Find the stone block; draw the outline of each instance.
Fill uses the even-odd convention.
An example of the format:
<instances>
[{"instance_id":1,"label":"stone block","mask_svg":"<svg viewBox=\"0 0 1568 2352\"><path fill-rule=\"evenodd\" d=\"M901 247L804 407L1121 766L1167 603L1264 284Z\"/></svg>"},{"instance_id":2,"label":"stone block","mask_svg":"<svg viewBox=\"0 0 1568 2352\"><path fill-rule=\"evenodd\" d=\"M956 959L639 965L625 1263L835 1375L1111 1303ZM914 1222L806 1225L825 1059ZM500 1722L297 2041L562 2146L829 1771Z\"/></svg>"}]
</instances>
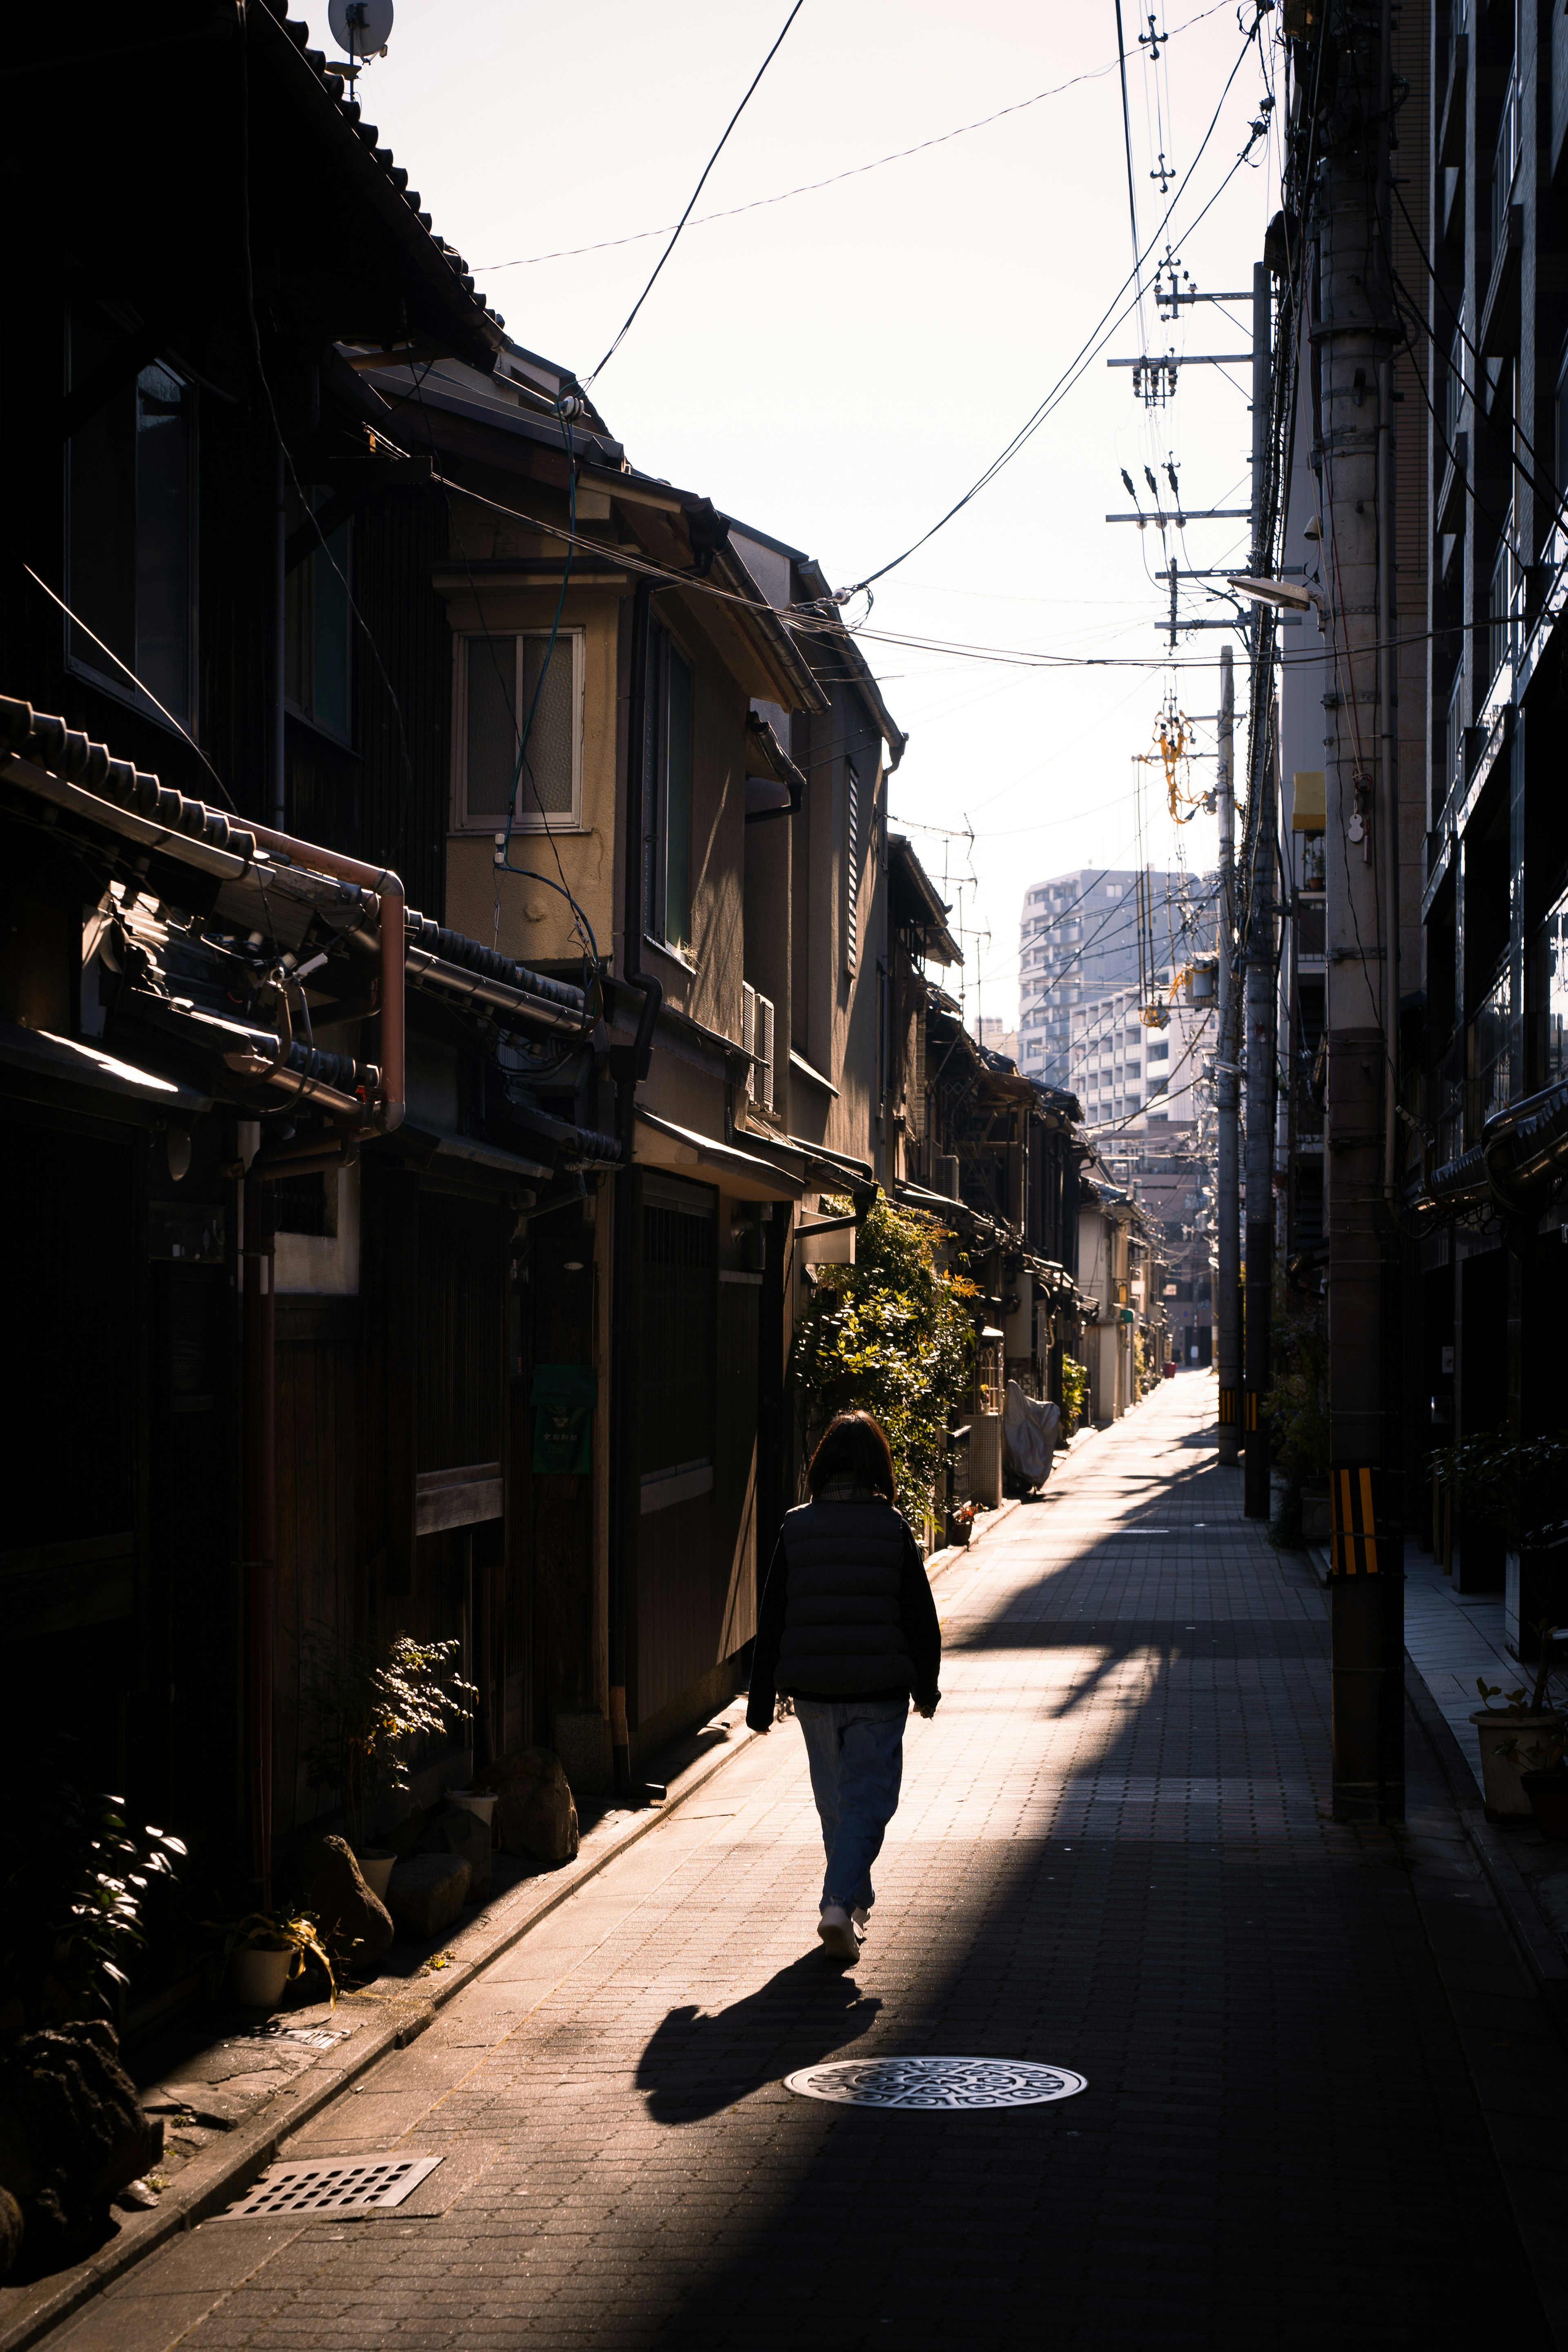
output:
<instances>
[{"instance_id":1,"label":"stone block","mask_svg":"<svg viewBox=\"0 0 1568 2352\"><path fill-rule=\"evenodd\" d=\"M452 1806L431 1823L423 1840L424 1851L456 1854L467 1863L471 1875L466 1901L476 1904L486 1900L490 1891L492 1858L492 1828L468 1809Z\"/></svg>"},{"instance_id":2,"label":"stone block","mask_svg":"<svg viewBox=\"0 0 1568 2352\"><path fill-rule=\"evenodd\" d=\"M533 1747L499 1759L476 1777L475 1787L497 1792L495 1823L497 1842L506 1852L528 1854L544 1863L557 1864L575 1858L579 1850L579 1825L571 1791L559 1759L549 1749Z\"/></svg>"},{"instance_id":3,"label":"stone block","mask_svg":"<svg viewBox=\"0 0 1568 2352\"><path fill-rule=\"evenodd\" d=\"M471 1874L468 1863L453 1853L419 1853L393 1868L388 1890L388 1907L399 1931L411 1941L425 1941L438 1937L458 1918L468 1895Z\"/></svg>"},{"instance_id":4,"label":"stone block","mask_svg":"<svg viewBox=\"0 0 1568 2352\"><path fill-rule=\"evenodd\" d=\"M333 1957L355 1970L370 1970L393 1942L394 1929L391 1913L365 1883L353 1852L342 1837L329 1834L315 1841L305 1864L304 1906L315 1916L322 1940Z\"/></svg>"}]
</instances>

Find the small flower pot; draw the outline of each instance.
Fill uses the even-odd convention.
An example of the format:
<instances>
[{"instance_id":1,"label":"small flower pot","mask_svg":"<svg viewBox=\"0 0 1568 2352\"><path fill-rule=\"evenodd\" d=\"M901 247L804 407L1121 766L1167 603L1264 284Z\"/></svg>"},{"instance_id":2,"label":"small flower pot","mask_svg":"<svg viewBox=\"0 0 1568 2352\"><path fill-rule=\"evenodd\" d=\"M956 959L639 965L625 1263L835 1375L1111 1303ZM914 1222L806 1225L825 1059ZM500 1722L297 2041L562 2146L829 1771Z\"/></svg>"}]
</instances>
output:
<instances>
[{"instance_id":1,"label":"small flower pot","mask_svg":"<svg viewBox=\"0 0 1568 2352\"><path fill-rule=\"evenodd\" d=\"M497 1793L449 1788L446 1792L448 1801L476 1815L487 1828L491 1827L497 1799Z\"/></svg>"},{"instance_id":2,"label":"small flower pot","mask_svg":"<svg viewBox=\"0 0 1568 2352\"><path fill-rule=\"evenodd\" d=\"M392 1872L397 1860L396 1855L390 1852L371 1849L356 1853L355 1858L361 1875L372 1894L384 1903Z\"/></svg>"},{"instance_id":3,"label":"small flower pot","mask_svg":"<svg viewBox=\"0 0 1568 2352\"><path fill-rule=\"evenodd\" d=\"M228 1967L228 1990L240 2006L270 2011L277 2006L284 1992L293 1955L291 1948L274 1949L254 1947L236 1950L231 1955Z\"/></svg>"},{"instance_id":4,"label":"small flower pot","mask_svg":"<svg viewBox=\"0 0 1568 2352\"><path fill-rule=\"evenodd\" d=\"M1542 1770L1522 1774L1522 1785L1537 1824L1545 1837L1555 1842L1568 1842L1568 1771Z\"/></svg>"},{"instance_id":5,"label":"small flower pot","mask_svg":"<svg viewBox=\"0 0 1568 2352\"><path fill-rule=\"evenodd\" d=\"M1522 1784L1527 1767L1519 1758L1498 1755L1499 1745L1511 1739L1526 1748L1535 1738L1557 1730L1562 1719L1557 1714L1517 1715L1502 1710L1480 1709L1469 1717L1476 1727L1481 1763L1484 1808L1488 1819L1500 1823L1530 1819L1532 1806Z\"/></svg>"}]
</instances>

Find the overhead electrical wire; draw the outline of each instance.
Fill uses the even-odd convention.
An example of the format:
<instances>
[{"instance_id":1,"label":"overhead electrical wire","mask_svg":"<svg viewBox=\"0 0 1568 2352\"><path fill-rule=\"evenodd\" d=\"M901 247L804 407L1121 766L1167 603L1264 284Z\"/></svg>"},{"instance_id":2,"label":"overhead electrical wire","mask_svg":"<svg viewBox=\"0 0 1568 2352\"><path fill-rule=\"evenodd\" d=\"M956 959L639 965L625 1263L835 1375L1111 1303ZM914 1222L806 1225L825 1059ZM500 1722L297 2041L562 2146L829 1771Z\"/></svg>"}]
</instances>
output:
<instances>
[{"instance_id":1,"label":"overhead electrical wire","mask_svg":"<svg viewBox=\"0 0 1568 2352\"><path fill-rule=\"evenodd\" d=\"M670 236L669 242L619 331L598 363L582 383L584 391L591 387L621 346L680 237L703 187L736 125L804 5L804 0L794 0L794 5L735 111L704 168L685 208Z\"/></svg>"},{"instance_id":2,"label":"overhead electrical wire","mask_svg":"<svg viewBox=\"0 0 1568 2352\"><path fill-rule=\"evenodd\" d=\"M1069 80L910 146L814 181L695 217L685 225L694 228L735 217L821 191L908 159L994 124L1117 70L1114 58L1105 65L1073 76ZM623 247L670 233L671 224L571 248L563 248L488 265L473 265L476 276L519 267L530 267ZM1187 18L1161 40L1168 39L1228 7L1231 0L1216 0L1216 4Z\"/></svg>"},{"instance_id":3,"label":"overhead electrical wire","mask_svg":"<svg viewBox=\"0 0 1568 2352\"><path fill-rule=\"evenodd\" d=\"M1108 337L1107 321L1111 332L1136 306L1139 296L1113 320L1111 314L1165 234L1205 153L1236 77L1254 42L1264 14L1260 0L1259 12L1225 82L1206 135L1151 240L1137 258L1135 268L1121 283L1084 344L1028 420L970 487L934 524L900 553L838 595L841 603L865 590L905 562L979 495L1035 433L1076 383ZM1196 228L1239 167L1239 158L1186 234Z\"/></svg>"}]
</instances>

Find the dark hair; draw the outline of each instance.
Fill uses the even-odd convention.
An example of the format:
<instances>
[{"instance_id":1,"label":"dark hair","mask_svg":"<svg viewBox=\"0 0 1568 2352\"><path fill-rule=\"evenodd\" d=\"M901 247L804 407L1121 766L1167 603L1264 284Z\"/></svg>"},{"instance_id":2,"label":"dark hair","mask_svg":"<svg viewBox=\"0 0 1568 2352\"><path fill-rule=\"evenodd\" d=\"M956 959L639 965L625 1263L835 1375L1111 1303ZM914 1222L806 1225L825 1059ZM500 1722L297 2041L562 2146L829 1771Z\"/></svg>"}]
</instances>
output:
<instances>
[{"instance_id":1,"label":"dark hair","mask_svg":"<svg viewBox=\"0 0 1568 2352\"><path fill-rule=\"evenodd\" d=\"M826 1482L838 1476L850 1475L859 1485L884 1496L889 1503L896 1502L896 1482L887 1437L878 1421L865 1410L839 1412L829 1425L812 1454L808 1472L808 1488L814 1500Z\"/></svg>"}]
</instances>

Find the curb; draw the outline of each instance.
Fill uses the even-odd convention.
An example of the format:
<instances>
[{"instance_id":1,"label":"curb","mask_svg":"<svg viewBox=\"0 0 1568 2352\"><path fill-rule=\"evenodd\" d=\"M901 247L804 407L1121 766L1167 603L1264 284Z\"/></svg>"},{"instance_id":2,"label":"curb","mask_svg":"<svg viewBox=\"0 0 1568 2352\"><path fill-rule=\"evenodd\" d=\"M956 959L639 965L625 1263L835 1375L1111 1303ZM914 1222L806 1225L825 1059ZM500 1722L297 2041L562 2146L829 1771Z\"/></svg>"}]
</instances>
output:
<instances>
[{"instance_id":1,"label":"curb","mask_svg":"<svg viewBox=\"0 0 1568 2352\"><path fill-rule=\"evenodd\" d=\"M750 1744L754 1736L740 1724L716 1752L688 1768L689 1777L659 1806L633 1818L596 1850L549 1879L547 1891L486 1939L482 1949L442 1973L427 1997L389 2005L399 2011L358 2038L352 2058L323 2074L315 2089L279 2093L287 2111L269 2114L272 2102L226 2137L221 2146L186 2166L153 2210L125 2217L111 2244L70 2270L39 2283L39 2299L0 2328L0 2352L23 2352L166 2242L221 2210L274 2159L284 2142L392 2051L406 2047L428 2028L440 2010L474 1981L495 1958L509 1949L626 1850L654 1831ZM314 2067L295 2079L308 2085Z\"/></svg>"}]
</instances>

